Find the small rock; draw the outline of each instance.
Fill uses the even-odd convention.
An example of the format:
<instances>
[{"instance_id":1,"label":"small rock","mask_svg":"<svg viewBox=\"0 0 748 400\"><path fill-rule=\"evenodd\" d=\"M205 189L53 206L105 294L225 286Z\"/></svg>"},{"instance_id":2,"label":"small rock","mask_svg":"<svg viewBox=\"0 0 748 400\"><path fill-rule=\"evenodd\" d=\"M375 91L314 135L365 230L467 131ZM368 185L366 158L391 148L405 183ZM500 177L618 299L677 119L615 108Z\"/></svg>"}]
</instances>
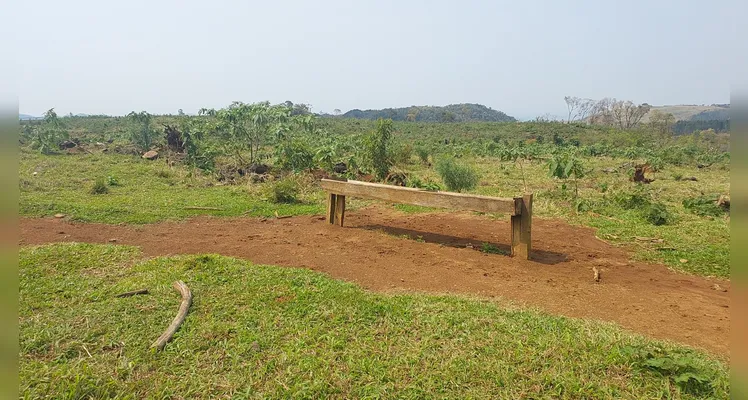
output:
<instances>
[{"instance_id":1,"label":"small rock","mask_svg":"<svg viewBox=\"0 0 748 400\"><path fill-rule=\"evenodd\" d=\"M142 158L150 160L154 160L157 159L159 154L155 150L151 150L143 154Z\"/></svg>"},{"instance_id":2,"label":"small rock","mask_svg":"<svg viewBox=\"0 0 748 400\"><path fill-rule=\"evenodd\" d=\"M339 162L333 166L333 171L340 174L345 173L347 170L347 165L343 162Z\"/></svg>"},{"instance_id":3,"label":"small rock","mask_svg":"<svg viewBox=\"0 0 748 400\"><path fill-rule=\"evenodd\" d=\"M59 146L61 150L62 149L67 149L72 148L77 146L77 143L73 141L69 140L64 140L66 141L61 142Z\"/></svg>"},{"instance_id":4,"label":"small rock","mask_svg":"<svg viewBox=\"0 0 748 400\"><path fill-rule=\"evenodd\" d=\"M35 170L32 174L33 176L37 176L38 174L37 170L36 172Z\"/></svg>"},{"instance_id":5,"label":"small rock","mask_svg":"<svg viewBox=\"0 0 748 400\"><path fill-rule=\"evenodd\" d=\"M711 288L714 290L720 291L723 292L727 292L727 289L723 288L718 284L715 283Z\"/></svg>"},{"instance_id":6,"label":"small rock","mask_svg":"<svg viewBox=\"0 0 748 400\"><path fill-rule=\"evenodd\" d=\"M269 171L269 167L267 165L263 164L253 164L248 168L248 172L257 174L262 175L268 172Z\"/></svg>"},{"instance_id":7,"label":"small rock","mask_svg":"<svg viewBox=\"0 0 748 400\"><path fill-rule=\"evenodd\" d=\"M59 219L62 218L63 218L67 215L60 213L56 214L55 213L54 217Z\"/></svg>"},{"instance_id":8,"label":"small rock","mask_svg":"<svg viewBox=\"0 0 748 400\"><path fill-rule=\"evenodd\" d=\"M112 238L107 241L111 243L117 242L117 239L113 238Z\"/></svg>"},{"instance_id":9,"label":"small rock","mask_svg":"<svg viewBox=\"0 0 748 400\"><path fill-rule=\"evenodd\" d=\"M679 261L680 263L684 263L684 264L688 262L688 260L686 259L680 259Z\"/></svg>"}]
</instances>

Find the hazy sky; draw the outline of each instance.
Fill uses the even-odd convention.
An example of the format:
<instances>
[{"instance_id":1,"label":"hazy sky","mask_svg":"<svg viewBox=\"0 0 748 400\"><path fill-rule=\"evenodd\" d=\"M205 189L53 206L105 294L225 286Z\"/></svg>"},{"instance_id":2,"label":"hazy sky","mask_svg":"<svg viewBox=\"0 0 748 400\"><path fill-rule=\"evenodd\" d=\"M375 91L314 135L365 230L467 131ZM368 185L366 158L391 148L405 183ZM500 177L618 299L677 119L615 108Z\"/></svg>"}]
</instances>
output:
<instances>
[{"instance_id":1,"label":"hazy sky","mask_svg":"<svg viewBox=\"0 0 748 400\"><path fill-rule=\"evenodd\" d=\"M54 106L58 112L124 114L135 109L158 113L195 112L202 107L222 107L234 100L311 103L313 112L469 102L483 104L523 119L546 113L565 115L564 95L594 98L611 97L655 104L729 103L730 79L739 73L727 57L740 46L735 15L745 15L748 8L740 2L674 1L385 1L129 1L71 0L63 1L21 1L2 7L6 18L11 17L18 73L19 112L37 115Z\"/></svg>"}]
</instances>

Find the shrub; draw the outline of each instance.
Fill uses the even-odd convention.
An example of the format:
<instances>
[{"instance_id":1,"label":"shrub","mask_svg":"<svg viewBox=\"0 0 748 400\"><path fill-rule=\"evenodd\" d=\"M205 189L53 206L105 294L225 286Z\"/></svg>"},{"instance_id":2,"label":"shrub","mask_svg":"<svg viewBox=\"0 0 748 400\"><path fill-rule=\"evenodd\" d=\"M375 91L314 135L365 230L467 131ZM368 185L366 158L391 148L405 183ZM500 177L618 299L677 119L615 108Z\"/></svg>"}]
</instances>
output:
<instances>
[{"instance_id":1,"label":"shrub","mask_svg":"<svg viewBox=\"0 0 748 400\"><path fill-rule=\"evenodd\" d=\"M393 146L392 151L390 158L394 164L410 164L413 151L413 147L408 143L399 143L395 146Z\"/></svg>"},{"instance_id":2,"label":"shrub","mask_svg":"<svg viewBox=\"0 0 748 400\"><path fill-rule=\"evenodd\" d=\"M151 126L152 115L144 111L137 113L133 111L127 115L131 123L131 126L129 130L130 139L131 143L137 147L142 151L146 151L149 150L157 133Z\"/></svg>"},{"instance_id":3,"label":"shrub","mask_svg":"<svg viewBox=\"0 0 748 400\"><path fill-rule=\"evenodd\" d=\"M297 180L292 176L290 176L271 183L266 186L266 199L274 203L292 203L297 202L300 191L300 186Z\"/></svg>"},{"instance_id":4,"label":"shrub","mask_svg":"<svg viewBox=\"0 0 748 400\"><path fill-rule=\"evenodd\" d=\"M311 170L314 166L314 160L315 156L310 146L303 141L296 139L292 139L279 146L277 155L279 163L282 169L296 172L300 172L306 170Z\"/></svg>"},{"instance_id":5,"label":"shrub","mask_svg":"<svg viewBox=\"0 0 748 400\"><path fill-rule=\"evenodd\" d=\"M476 188L479 178L477 172L471 167L467 165L459 164L452 159L443 159L437 164L436 169L442 179L448 190L452 191L461 192L465 190L470 190Z\"/></svg>"},{"instance_id":6,"label":"shrub","mask_svg":"<svg viewBox=\"0 0 748 400\"><path fill-rule=\"evenodd\" d=\"M392 164L391 155L388 149L390 145L393 128L392 120L379 119L377 123L377 129L366 137L364 141L364 158L379 180L383 180L389 173L390 168Z\"/></svg>"},{"instance_id":7,"label":"shrub","mask_svg":"<svg viewBox=\"0 0 748 400\"><path fill-rule=\"evenodd\" d=\"M109 190L106 181L102 178L98 178L94 183L90 190L91 195L92 194L105 194L109 192Z\"/></svg>"},{"instance_id":8,"label":"shrub","mask_svg":"<svg viewBox=\"0 0 748 400\"><path fill-rule=\"evenodd\" d=\"M664 225L668 223L672 220L672 216L664 204L660 203L652 203L644 209L643 214L644 219L653 225Z\"/></svg>"}]
</instances>

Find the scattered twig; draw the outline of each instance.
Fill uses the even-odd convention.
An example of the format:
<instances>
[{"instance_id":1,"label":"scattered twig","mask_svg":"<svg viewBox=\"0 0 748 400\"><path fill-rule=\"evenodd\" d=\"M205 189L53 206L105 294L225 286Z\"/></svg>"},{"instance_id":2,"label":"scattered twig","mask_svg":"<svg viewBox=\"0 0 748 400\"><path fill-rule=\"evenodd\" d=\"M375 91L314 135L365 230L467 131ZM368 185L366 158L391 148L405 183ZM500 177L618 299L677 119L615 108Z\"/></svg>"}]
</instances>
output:
<instances>
[{"instance_id":1,"label":"scattered twig","mask_svg":"<svg viewBox=\"0 0 748 400\"><path fill-rule=\"evenodd\" d=\"M119 298L123 297L126 297L143 294L147 294L149 293L149 289L145 288L144 289L140 289L122 293L116 295L114 296Z\"/></svg>"},{"instance_id":2,"label":"scattered twig","mask_svg":"<svg viewBox=\"0 0 748 400\"><path fill-rule=\"evenodd\" d=\"M288 218L292 217L290 215L284 216L280 216L277 211L274 212L276 219L281 219Z\"/></svg>"},{"instance_id":3,"label":"scattered twig","mask_svg":"<svg viewBox=\"0 0 748 400\"><path fill-rule=\"evenodd\" d=\"M86 352L90 358L94 358L93 357L89 351L86 347L85 345L82 345L83 348Z\"/></svg>"},{"instance_id":4,"label":"scattered twig","mask_svg":"<svg viewBox=\"0 0 748 400\"><path fill-rule=\"evenodd\" d=\"M167 342L169 342L184 321L192 301L192 293L185 283L181 281L175 281L172 286L181 293L182 300L177 315L169 326L164 332L151 346L151 348L156 348L157 351L163 350Z\"/></svg>"},{"instance_id":5,"label":"scattered twig","mask_svg":"<svg viewBox=\"0 0 748 400\"><path fill-rule=\"evenodd\" d=\"M213 207L192 206L191 206L187 206L189 207L184 207L184 210L207 210L218 211L222 211L224 210L223 208Z\"/></svg>"}]
</instances>

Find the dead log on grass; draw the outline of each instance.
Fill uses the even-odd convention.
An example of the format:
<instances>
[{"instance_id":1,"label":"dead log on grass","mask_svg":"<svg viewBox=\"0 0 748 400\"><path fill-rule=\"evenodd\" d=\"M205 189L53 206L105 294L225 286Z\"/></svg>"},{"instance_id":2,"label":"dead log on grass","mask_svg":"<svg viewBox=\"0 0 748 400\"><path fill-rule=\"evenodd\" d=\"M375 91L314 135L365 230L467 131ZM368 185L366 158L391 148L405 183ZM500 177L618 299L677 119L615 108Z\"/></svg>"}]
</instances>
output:
<instances>
[{"instance_id":1,"label":"dead log on grass","mask_svg":"<svg viewBox=\"0 0 748 400\"><path fill-rule=\"evenodd\" d=\"M193 206L184 207L184 210L206 210L217 211L221 211L225 210L223 208L213 207Z\"/></svg>"},{"instance_id":2,"label":"dead log on grass","mask_svg":"<svg viewBox=\"0 0 748 400\"><path fill-rule=\"evenodd\" d=\"M192 293L185 283L181 281L175 281L172 286L181 293L182 300L177 315L169 326L164 332L150 347L154 348L158 351L163 350L167 342L169 342L184 321L192 301Z\"/></svg>"}]
</instances>

